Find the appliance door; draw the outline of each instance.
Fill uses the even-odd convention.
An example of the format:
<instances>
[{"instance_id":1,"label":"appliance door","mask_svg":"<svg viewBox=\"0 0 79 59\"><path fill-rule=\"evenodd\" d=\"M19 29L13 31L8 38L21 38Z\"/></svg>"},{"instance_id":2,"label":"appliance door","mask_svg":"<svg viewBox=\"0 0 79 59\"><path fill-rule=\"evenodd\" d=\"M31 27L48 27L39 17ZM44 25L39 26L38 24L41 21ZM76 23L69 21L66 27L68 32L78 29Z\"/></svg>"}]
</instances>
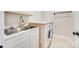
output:
<instances>
[{"instance_id":1,"label":"appliance door","mask_svg":"<svg viewBox=\"0 0 79 59\"><path fill-rule=\"evenodd\" d=\"M48 48L53 36L53 28L52 24L47 24L45 27L45 47Z\"/></svg>"}]
</instances>

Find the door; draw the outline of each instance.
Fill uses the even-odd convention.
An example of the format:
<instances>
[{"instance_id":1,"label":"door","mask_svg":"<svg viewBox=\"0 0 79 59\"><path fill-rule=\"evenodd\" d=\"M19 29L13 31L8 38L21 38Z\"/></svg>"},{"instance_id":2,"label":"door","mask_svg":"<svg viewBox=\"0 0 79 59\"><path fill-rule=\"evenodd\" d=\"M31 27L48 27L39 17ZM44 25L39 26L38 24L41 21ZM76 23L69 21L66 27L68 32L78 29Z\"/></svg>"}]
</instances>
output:
<instances>
[{"instance_id":1,"label":"door","mask_svg":"<svg viewBox=\"0 0 79 59\"><path fill-rule=\"evenodd\" d=\"M79 48L79 11L74 11L72 12L73 22L73 37L75 41L75 47Z\"/></svg>"},{"instance_id":2,"label":"door","mask_svg":"<svg viewBox=\"0 0 79 59\"><path fill-rule=\"evenodd\" d=\"M4 47L3 46L3 44L4 40L3 42L4 38L3 40L4 36L4 29L3 31L4 27L4 11L0 11L0 48Z\"/></svg>"}]
</instances>

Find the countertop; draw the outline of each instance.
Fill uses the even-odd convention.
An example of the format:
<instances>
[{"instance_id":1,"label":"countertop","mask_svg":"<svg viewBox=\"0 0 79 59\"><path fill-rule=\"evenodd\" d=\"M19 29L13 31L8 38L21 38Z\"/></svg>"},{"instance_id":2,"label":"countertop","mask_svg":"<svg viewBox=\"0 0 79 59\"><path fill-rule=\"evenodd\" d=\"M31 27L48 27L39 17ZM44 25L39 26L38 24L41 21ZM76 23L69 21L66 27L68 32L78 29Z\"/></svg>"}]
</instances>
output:
<instances>
[{"instance_id":1,"label":"countertop","mask_svg":"<svg viewBox=\"0 0 79 59\"><path fill-rule=\"evenodd\" d=\"M29 21L29 23L33 23L40 24L48 24L53 22L51 21ZM4 39L9 38L13 36L15 36L24 32L26 32L24 31L23 31L9 35L4 35ZM27 30L26 31L30 31L31 29Z\"/></svg>"},{"instance_id":2,"label":"countertop","mask_svg":"<svg viewBox=\"0 0 79 59\"><path fill-rule=\"evenodd\" d=\"M22 31L9 35L4 35L4 39L14 37L18 35L29 31L33 29L33 28L30 29ZM36 28L40 28L38 27L33 27Z\"/></svg>"},{"instance_id":3,"label":"countertop","mask_svg":"<svg viewBox=\"0 0 79 59\"><path fill-rule=\"evenodd\" d=\"M21 31L10 35L4 35L4 39L8 38L13 37L20 34L25 32L26 31L30 31L30 29L28 30Z\"/></svg>"},{"instance_id":4,"label":"countertop","mask_svg":"<svg viewBox=\"0 0 79 59\"><path fill-rule=\"evenodd\" d=\"M51 21L31 21L28 23L32 23L43 24L48 24L53 22Z\"/></svg>"}]
</instances>

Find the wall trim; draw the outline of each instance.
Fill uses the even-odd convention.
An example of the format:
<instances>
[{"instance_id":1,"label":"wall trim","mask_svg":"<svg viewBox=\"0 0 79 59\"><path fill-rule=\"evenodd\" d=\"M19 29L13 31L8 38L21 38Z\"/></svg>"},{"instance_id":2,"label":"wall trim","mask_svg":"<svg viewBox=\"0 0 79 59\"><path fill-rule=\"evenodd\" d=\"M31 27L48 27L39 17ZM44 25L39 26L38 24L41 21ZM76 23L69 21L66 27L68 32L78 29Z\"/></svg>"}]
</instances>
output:
<instances>
[{"instance_id":1,"label":"wall trim","mask_svg":"<svg viewBox=\"0 0 79 59\"><path fill-rule=\"evenodd\" d=\"M63 39L70 40L72 38L64 36L55 34L52 35L55 37L62 38Z\"/></svg>"},{"instance_id":2,"label":"wall trim","mask_svg":"<svg viewBox=\"0 0 79 59\"><path fill-rule=\"evenodd\" d=\"M57 35L57 34L53 34L53 37L61 38L69 41L69 42L73 42L71 41L72 39L71 37L66 37L67 36ZM75 44L75 42L72 43L72 44L74 48L78 48L77 45ZM75 41L75 40L74 41Z\"/></svg>"}]
</instances>

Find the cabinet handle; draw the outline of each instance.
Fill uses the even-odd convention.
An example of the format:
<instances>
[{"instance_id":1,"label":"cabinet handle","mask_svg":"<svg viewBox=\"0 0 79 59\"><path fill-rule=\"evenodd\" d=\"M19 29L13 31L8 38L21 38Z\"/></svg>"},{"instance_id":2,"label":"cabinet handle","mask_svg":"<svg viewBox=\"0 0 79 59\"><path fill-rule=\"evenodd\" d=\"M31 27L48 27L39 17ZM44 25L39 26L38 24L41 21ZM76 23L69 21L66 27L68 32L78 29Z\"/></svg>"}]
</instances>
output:
<instances>
[{"instance_id":1,"label":"cabinet handle","mask_svg":"<svg viewBox=\"0 0 79 59\"><path fill-rule=\"evenodd\" d=\"M73 32L73 35L75 35L79 36L79 32Z\"/></svg>"},{"instance_id":2,"label":"cabinet handle","mask_svg":"<svg viewBox=\"0 0 79 59\"><path fill-rule=\"evenodd\" d=\"M1 46L0 44L0 48L3 48L2 44Z\"/></svg>"}]
</instances>

